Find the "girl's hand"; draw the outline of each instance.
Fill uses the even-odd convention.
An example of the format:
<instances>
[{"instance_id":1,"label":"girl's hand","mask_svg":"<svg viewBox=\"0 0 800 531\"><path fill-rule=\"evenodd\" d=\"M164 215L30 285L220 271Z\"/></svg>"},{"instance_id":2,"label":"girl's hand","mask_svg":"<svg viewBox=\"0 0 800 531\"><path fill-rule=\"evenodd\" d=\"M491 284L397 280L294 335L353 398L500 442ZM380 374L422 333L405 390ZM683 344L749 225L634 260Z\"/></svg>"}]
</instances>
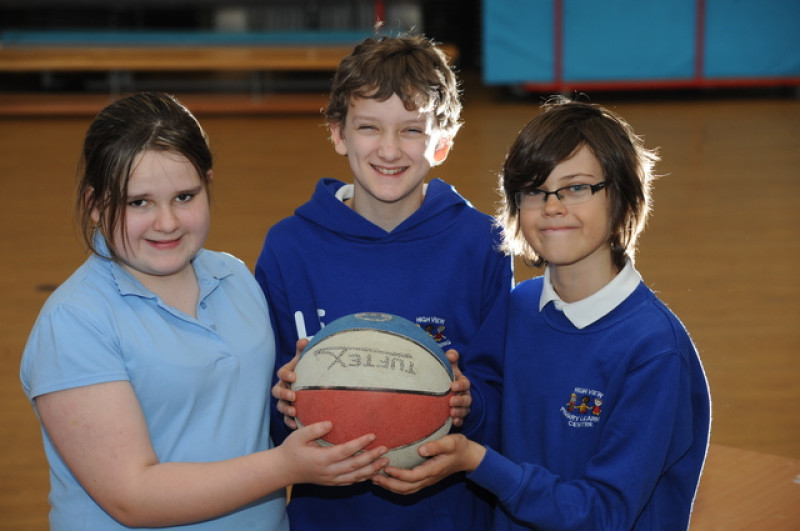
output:
<instances>
[{"instance_id":1,"label":"girl's hand","mask_svg":"<svg viewBox=\"0 0 800 531\"><path fill-rule=\"evenodd\" d=\"M367 451L363 449L375 440L375 436L370 433L348 442L333 446L321 446L315 441L332 430L332 422L324 421L306 426L295 431L276 449L285 455L282 461L295 479L294 483L312 483L329 486L350 485L373 477L390 462L387 457L380 457L388 451L388 447L380 446Z\"/></svg>"}]
</instances>

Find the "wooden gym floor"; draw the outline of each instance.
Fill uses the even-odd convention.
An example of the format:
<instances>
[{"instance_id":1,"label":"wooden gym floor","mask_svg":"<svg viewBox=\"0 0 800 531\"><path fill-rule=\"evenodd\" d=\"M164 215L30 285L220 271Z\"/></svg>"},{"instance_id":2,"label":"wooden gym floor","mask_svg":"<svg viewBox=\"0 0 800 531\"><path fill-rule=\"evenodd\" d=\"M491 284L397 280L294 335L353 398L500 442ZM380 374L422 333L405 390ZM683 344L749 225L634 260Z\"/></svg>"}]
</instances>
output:
<instances>
[{"instance_id":1,"label":"wooden gym floor","mask_svg":"<svg viewBox=\"0 0 800 531\"><path fill-rule=\"evenodd\" d=\"M622 113L651 147L661 147L660 179L655 186L655 210L638 250L637 265L645 280L684 321L701 353L711 385L714 413L712 448L699 495L692 529L800 529L800 382L800 284L797 267L800 256L800 99L776 96L639 98L619 96L612 100L599 93L592 98ZM70 222L75 169L82 138L91 116L0 117L0 179L3 191L0 212L0 280L3 294L0 321L0 530L46 530L48 478L37 419L22 393L18 376L20 354L37 313L51 290L61 282L85 259ZM212 231L207 246L239 255L252 269L267 228L308 198L318 177L331 176L349 180L346 162L331 149L318 114L234 116L197 112L211 139L216 158ZM447 162L431 174L448 180L479 209L491 213L495 206L495 174L513 137L537 111L536 101L513 101L473 83L465 85L465 122ZM537 274L519 264L518 279Z\"/></svg>"}]
</instances>

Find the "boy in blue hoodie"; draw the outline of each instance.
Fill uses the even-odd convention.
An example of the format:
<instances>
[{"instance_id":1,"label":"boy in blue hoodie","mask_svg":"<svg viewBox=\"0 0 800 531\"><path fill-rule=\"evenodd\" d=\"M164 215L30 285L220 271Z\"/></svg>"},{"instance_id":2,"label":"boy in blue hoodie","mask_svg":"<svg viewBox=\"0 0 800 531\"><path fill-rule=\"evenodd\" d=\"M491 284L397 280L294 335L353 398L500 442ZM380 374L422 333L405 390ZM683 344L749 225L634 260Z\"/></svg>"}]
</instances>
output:
<instances>
[{"instance_id":1,"label":"boy in blue hoodie","mask_svg":"<svg viewBox=\"0 0 800 531\"><path fill-rule=\"evenodd\" d=\"M710 425L710 400L706 378L696 350L682 323L645 284L633 264L635 244L644 226L650 206L650 186L656 153L645 148L624 119L597 105L557 98L524 128L510 148L501 177L505 247L537 266L546 266L544 275L521 283L513 291L509 310L503 386L501 444L494 447L456 433L422 446L421 455L436 457L410 471L386 467L387 476L375 476L373 481L397 492L415 492L448 471L467 471L470 480L498 496L495 530L686 530L707 449Z\"/></svg>"},{"instance_id":2,"label":"boy in blue hoodie","mask_svg":"<svg viewBox=\"0 0 800 531\"><path fill-rule=\"evenodd\" d=\"M459 367L471 383L471 407L461 429L472 438L491 443L498 432L499 385L507 304L513 281L511 260L498 249L502 238L491 217L476 210L451 186L438 179L426 182L430 168L445 161L460 125L461 104L457 80L441 50L423 36L369 37L344 59L334 77L326 118L335 151L347 158L353 183L327 178L320 180L310 200L269 230L254 272L268 299L279 346L277 368L293 360L297 340L310 337L336 318L363 311L385 312L405 317L431 333L444 350L455 349L460 353ZM292 530L414 530L487 529L491 515L488 496L455 474L421 495L403 497L369 483L334 489L294 485L289 510ZM292 407L282 401L272 423L276 443L286 436L283 414L293 415Z\"/></svg>"}]
</instances>

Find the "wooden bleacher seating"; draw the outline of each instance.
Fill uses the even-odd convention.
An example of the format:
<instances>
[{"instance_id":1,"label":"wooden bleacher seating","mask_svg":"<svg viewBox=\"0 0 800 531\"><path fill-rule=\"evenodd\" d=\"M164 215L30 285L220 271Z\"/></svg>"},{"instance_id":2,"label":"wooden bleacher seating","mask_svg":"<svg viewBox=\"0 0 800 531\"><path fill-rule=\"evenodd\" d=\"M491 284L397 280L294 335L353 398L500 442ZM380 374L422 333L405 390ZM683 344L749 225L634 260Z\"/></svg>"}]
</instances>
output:
<instances>
[{"instance_id":1,"label":"wooden bleacher seating","mask_svg":"<svg viewBox=\"0 0 800 531\"><path fill-rule=\"evenodd\" d=\"M275 94L263 91L259 76L264 73L301 72L333 73L341 60L366 33L314 34L305 42L298 36L256 34L178 33L131 32L74 33L42 32L31 34L17 32L10 35L0 33L0 74L27 73L106 72L108 76L109 94L77 95L62 95L50 93L4 94L0 103L0 114L63 113L72 111L78 113L98 110L112 98L116 98L124 88L119 80L119 73L152 72L249 72L254 74L249 95L209 94L204 98L192 96L193 108L200 112L212 112L216 109L225 112L287 112L318 111L327 99L325 93L301 93ZM444 46L446 52L454 61L458 51L452 46Z\"/></svg>"}]
</instances>

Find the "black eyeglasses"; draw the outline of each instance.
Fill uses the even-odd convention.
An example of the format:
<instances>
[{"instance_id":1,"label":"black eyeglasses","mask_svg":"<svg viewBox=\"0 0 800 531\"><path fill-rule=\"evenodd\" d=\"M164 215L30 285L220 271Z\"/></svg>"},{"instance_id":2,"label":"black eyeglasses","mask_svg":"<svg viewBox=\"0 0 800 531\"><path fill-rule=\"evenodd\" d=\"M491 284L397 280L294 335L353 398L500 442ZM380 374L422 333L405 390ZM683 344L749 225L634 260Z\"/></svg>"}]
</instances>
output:
<instances>
[{"instance_id":1,"label":"black eyeglasses","mask_svg":"<svg viewBox=\"0 0 800 531\"><path fill-rule=\"evenodd\" d=\"M554 195L564 206L568 206L582 203L588 201L596 193L606 186L606 180L595 184L575 184L563 187L553 191L548 191L540 189L532 189L520 191L515 193L514 197L517 208L524 210L540 209L544 207L550 195Z\"/></svg>"}]
</instances>

